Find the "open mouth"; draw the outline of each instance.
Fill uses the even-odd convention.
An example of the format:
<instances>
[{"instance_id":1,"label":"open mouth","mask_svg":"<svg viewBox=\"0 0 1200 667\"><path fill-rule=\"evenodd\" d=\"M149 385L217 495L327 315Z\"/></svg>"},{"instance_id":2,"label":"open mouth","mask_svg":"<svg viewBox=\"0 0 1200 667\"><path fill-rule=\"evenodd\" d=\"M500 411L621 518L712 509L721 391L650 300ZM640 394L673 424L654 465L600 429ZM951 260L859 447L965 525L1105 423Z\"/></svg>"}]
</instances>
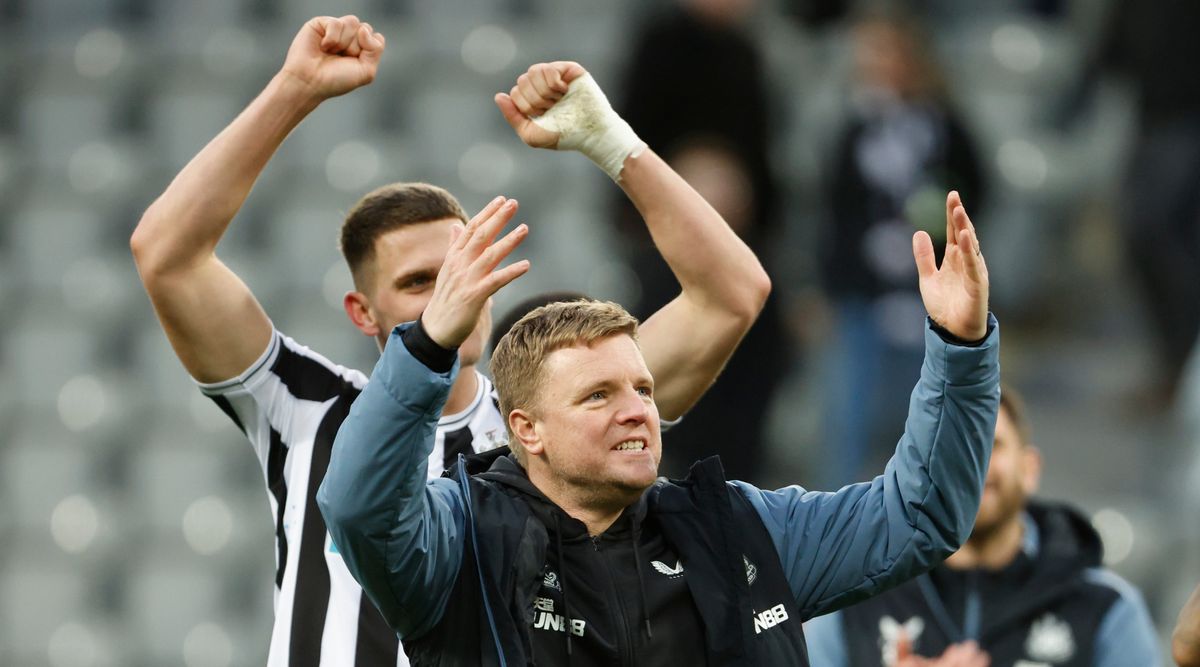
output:
<instances>
[{"instance_id":1,"label":"open mouth","mask_svg":"<svg viewBox=\"0 0 1200 667\"><path fill-rule=\"evenodd\" d=\"M646 444L644 440L638 439L630 439L622 442L612 449L616 451L642 451L646 449Z\"/></svg>"}]
</instances>

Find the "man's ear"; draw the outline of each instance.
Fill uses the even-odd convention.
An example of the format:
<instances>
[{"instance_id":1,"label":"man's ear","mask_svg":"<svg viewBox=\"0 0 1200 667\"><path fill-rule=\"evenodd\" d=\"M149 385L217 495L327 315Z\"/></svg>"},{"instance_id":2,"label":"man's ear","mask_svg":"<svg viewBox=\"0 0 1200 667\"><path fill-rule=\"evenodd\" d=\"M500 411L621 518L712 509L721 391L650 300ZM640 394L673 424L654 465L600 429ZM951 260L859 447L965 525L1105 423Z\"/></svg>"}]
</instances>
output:
<instances>
[{"instance_id":1,"label":"man's ear","mask_svg":"<svg viewBox=\"0 0 1200 667\"><path fill-rule=\"evenodd\" d=\"M371 337L379 337L380 327L365 295L356 291L348 291L343 298L343 307L349 319L364 335Z\"/></svg>"},{"instance_id":2,"label":"man's ear","mask_svg":"<svg viewBox=\"0 0 1200 667\"><path fill-rule=\"evenodd\" d=\"M514 408L508 416L508 425L516 441L515 445L523 447L529 456L540 456L544 451L544 445L536 429L536 422L532 414L524 410Z\"/></svg>"},{"instance_id":3,"label":"man's ear","mask_svg":"<svg viewBox=\"0 0 1200 667\"><path fill-rule=\"evenodd\" d=\"M1025 446L1022 455L1022 482L1026 495L1033 495L1039 489L1043 461L1041 451L1035 446L1031 444Z\"/></svg>"}]
</instances>

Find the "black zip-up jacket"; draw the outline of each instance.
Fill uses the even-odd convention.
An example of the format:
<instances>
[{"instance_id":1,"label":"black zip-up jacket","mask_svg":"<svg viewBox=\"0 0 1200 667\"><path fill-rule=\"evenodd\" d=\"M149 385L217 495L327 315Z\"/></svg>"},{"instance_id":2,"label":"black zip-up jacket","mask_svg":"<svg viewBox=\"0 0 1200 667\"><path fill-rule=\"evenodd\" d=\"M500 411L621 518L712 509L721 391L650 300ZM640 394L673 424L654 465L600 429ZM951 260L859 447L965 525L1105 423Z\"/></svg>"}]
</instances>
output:
<instances>
[{"instance_id":1,"label":"black zip-up jacket","mask_svg":"<svg viewBox=\"0 0 1200 667\"><path fill-rule=\"evenodd\" d=\"M473 475L462 461L451 478L426 481L425 471L437 419L455 377L453 357L440 361L425 354L413 324L398 326L371 378L341 426L317 500L340 554L389 624L401 635L415 665L524 665L535 659L557 661L559 654L541 655L542 648L576 652L596 648L595 662L618 662L660 663L639 654L662 642L673 650L666 664L678 664L684 642L702 648L708 665L806 665L800 621L846 606L918 574L953 552L967 535L977 509L998 406L998 329L990 318L988 338L975 348L948 343L927 323L927 356L897 453L879 478L832 492L813 492L795 486L767 491L739 481L726 482L717 459L704 460L685 481L655 483L646 493L644 514L635 505L609 541L602 539L588 555L574 531L501 460ZM688 621L683 597L673 597L669 583L647 583L651 574L675 573L679 566L699 623ZM654 621L659 610L703 631L702 637ZM578 603L603 615L583 619L570 598L574 589L596 596ZM553 572L565 595L539 595ZM545 646L535 634L547 630L565 635ZM612 567L614 584L589 579ZM575 564L589 578L575 587ZM640 555L643 545L649 553L677 563ZM630 546L621 545L626 527Z\"/></svg>"},{"instance_id":2,"label":"black zip-up jacket","mask_svg":"<svg viewBox=\"0 0 1200 667\"><path fill-rule=\"evenodd\" d=\"M808 624L814 663L826 667L880 667L893 659L898 634L902 631L912 640L915 654L937 657L952 643L975 640L990 657L992 667L1096 667L1148 667L1160 665L1157 638L1141 597L1127 582L1102 567L1102 547L1098 534L1079 513L1065 505L1031 502L1026 509L1023 548L1009 565L999 570L957 570L943 564L928 573L889 592Z\"/></svg>"},{"instance_id":3,"label":"black zip-up jacket","mask_svg":"<svg viewBox=\"0 0 1200 667\"><path fill-rule=\"evenodd\" d=\"M678 482L660 481L603 534L592 539L583 524L567 515L532 485L521 468L502 449L471 457L451 471L451 476L470 487L477 529L464 551L473 555L479 547L479 561L465 562L444 616L431 631L404 643L406 654L418 665L463 665L536 664L577 667L624 665L808 665L801 622L769 534L748 502L729 490L716 457L695 464L688 479ZM506 614L488 615L488 600L510 600ZM498 651L491 634L476 631L494 624L503 645ZM488 585L469 575L481 565ZM504 554L483 551L498 544Z\"/></svg>"}]
</instances>

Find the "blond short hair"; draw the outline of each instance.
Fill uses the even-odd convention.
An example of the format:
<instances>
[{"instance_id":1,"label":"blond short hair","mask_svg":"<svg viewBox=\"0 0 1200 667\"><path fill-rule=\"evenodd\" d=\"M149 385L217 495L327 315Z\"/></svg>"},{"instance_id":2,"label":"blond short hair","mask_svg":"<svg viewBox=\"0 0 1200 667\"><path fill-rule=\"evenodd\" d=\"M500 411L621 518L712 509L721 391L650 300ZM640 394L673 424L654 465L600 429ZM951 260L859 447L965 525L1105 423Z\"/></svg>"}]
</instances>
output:
<instances>
[{"instance_id":1,"label":"blond short hair","mask_svg":"<svg viewBox=\"0 0 1200 667\"><path fill-rule=\"evenodd\" d=\"M499 398L501 412L505 417L512 451L521 464L525 465L525 450L515 439L506 421L514 409L536 410L538 394L544 379L545 359L556 350L581 344L586 345L611 336L625 334L637 341L638 320L616 303L591 300L577 300L547 304L531 311L515 323L497 344L491 359L491 373Z\"/></svg>"}]
</instances>

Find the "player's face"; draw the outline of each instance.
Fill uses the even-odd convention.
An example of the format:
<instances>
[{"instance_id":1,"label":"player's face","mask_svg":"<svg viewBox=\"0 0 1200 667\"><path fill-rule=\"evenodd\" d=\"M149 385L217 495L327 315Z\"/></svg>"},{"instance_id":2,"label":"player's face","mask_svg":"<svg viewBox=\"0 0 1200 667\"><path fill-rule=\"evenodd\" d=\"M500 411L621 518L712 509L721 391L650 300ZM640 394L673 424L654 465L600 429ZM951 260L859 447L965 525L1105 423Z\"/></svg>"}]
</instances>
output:
<instances>
[{"instance_id":1,"label":"player's face","mask_svg":"<svg viewBox=\"0 0 1200 667\"><path fill-rule=\"evenodd\" d=\"M635 341L628 335L618 334L595 341L589 346L582 345L560 349L551 353L544 362L543 381L538 393L536 430L545 448L544 457L551 474L560 483L574 488L584 496L602 503L631 503L655 481L661 454L660 417L653 399L653 380Z\"/></svg>"},{"instance_id":2,"label":"player's face","mask_svg":"<svg viewBox=\"0 0 1200 667\"><path fill-rule=\"evenodd\" d=\"M378 337L381 349L395 325L417 319L429 303L438 273L445 259L449 247L451 230L455 226L461 227L463 223L455 218L404 226L383 235L375 243L374 270L374 287L368 296L376 321L381 325ZM460 363L465 366L478 362L491 324L491 298L482 311L477 327L459 349Z\"/></svg>"},{"instance_id":3,"label":"player's face","mask_svg":"<svg viewBox=\"0 0 1200 667\"><path fill-rule=\"evenodd\" d=\"M974 529L974 534L985 534L991 532L1022 511L1028 498L1036 489L1039 459L1036 450L1027 443L1022 442L1020 434L1006 410L1001 408L998 415L994 442L981 503Z\"/></svg>"}]
</instances>

